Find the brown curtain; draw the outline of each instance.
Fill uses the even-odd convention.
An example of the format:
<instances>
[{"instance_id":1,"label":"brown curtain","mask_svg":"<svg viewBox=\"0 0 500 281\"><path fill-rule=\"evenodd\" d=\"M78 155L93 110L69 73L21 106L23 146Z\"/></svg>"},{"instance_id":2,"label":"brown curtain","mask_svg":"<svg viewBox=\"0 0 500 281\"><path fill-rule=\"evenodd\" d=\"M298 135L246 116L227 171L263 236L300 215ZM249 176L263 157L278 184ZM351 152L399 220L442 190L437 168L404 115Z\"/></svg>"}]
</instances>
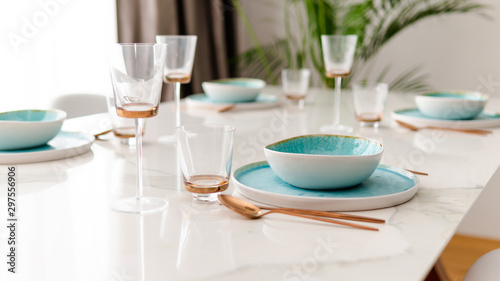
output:
<instances>
[{"instance_id":1,"label":"brown curtain","mask_svg":"<svg viewBox=\"0 0 500 281\"><path fill-rule=\"evenodd\" d=\"M201 83L205 81L233 76L234 71L229 62L230 58L234 57L236 53L236 40L235 31L236 13L230 0L116 0L117 6L118 34L118 41L126 43L154 43L156 35L198 35L197 44L191 83L181 85L181 97L202 92ZM173 84L164 84L162 100L173 99Z\"/></svg>"}]
</instances>

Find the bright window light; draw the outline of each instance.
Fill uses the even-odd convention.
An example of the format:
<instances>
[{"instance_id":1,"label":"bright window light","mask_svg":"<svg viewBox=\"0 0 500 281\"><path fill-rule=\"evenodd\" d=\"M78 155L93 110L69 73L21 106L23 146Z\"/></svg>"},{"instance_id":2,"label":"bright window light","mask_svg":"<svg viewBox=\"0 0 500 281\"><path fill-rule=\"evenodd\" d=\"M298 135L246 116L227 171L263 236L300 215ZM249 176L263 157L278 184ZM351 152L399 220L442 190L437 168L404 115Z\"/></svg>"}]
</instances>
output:
<instances>
[{"instance_id":1,"label":"bright window light","mask_svg":"<svg viewBox=\"0 0 500 281\"><path fill-rule=\"evenodd\" d=\"M52 0L8 1L2 0L0 4L0 70L1 83L0 94L3 101L0 105L0 111L28 108L50 107L51 103L57 96L70 93L90 93L106 95L112 90L108 70L106 50L108 45L116 42L116 12L115 1L89 0L85 1L67 0Z\"/></svg>"}]
</instances>

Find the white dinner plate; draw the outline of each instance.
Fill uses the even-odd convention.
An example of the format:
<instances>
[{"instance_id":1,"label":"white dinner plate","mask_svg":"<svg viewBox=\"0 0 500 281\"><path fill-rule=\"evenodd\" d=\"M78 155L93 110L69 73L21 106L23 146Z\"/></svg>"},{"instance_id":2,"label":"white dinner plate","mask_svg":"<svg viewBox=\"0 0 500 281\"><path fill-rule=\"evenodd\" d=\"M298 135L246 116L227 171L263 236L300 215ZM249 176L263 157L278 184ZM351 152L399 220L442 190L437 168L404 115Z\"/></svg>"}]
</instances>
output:
<instances>
[{"instance_id":1,"label":"white dinner plate","mask_svg":"<svg viewBox=\"0 0 500 281\"><path fill-rule=\"evenodd\" d=\"M480 115L473 119L467 120L447 120L439 119L428 117L424 115L416 108L407 109L397 110L392 112L392 118L395 120L404 122L409 123L413 125L420 126L426 126L445 127L463 129L475 129L493 127L500 126L500 115L492 112L482 112Z\"/></svg>"},{"instance_id":2,"label":"white dinner plate","mask_svg":"<svg viewBox=\"0 0 500 281\"><path fill-rule=\"evenodd\" d=\"M83 154L89 151L94 140L92 136L82 133L69 132L61 131L57 136L46 144L46 145L29 149L5 151L6 150L0 151L0 164L17 164L39 162L61 159L78 155Z\"/></svg>"},{"instance_id":3,"label":"white dinner plate","mask_svg":"<svg viewBox=\"0 0 500 281\"><path fill-rule=\"evenodd\" d=\"M266 161L262 161L245 165L239 168L234 172L233 177L236 187L236 191L245 197L264 204L280 207L298 208L325 211L356 211L376 209L394 206L410 200L416 193L418 189L418 180L411 172L395 167L384 165L380 165L370 178L358 185L344 189L328 190L312 190L297 188L285 182L274 173Z\"/></svg>"},{"instance_id":4,"label":"white dinner plate","mask_svg":"<svg viewBox=\"0 0 500 281\"><path fill-rule=\"evenodd\" d=\"M278 98L276 96L263 94L259 95L255 101L247 102L228 103L224 102L219 102L211 100L206 94L195 94L189 96L185 98L187 107L197 108L196 107L202 108L202 106L210 105L217 106L224 106L235 105L233 109L259 109L275 107L279 104Z\"/></svg>"}]
</instances>

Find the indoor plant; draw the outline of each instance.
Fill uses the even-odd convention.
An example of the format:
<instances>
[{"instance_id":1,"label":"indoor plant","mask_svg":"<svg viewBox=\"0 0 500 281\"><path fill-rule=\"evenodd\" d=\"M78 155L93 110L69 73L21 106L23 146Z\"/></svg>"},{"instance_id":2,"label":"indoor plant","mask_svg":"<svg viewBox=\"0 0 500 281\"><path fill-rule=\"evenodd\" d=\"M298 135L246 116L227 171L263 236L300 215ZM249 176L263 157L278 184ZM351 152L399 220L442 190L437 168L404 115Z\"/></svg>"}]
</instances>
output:
<instances>
[{"instance_id":1,"label":"indoor plant","mask_svg":"<svg viewBox=\"0 0 500 281\"><path fill-rule=\"evenodd\" d=\"M357 34L359 39L352 74L342 86L348 86L350 79L366 80L371 72L370 61L390 39L411 25L423 19L434 16L453 13L464 13L483 9L484 5L466 0L439 0L433 1L411 0L372 0L352 1L330 0L284 0L284 13L286 36L269 45L261 45L258 41L239 0L232 0L237 12L242 20L248 33L251 37L254 47L238 56L236 60L239 64L242 75L266 79L271 83L276 83L282 68L289 67L295 68L306 67L314 68L318 77L327 85L332 86L332 81L324 77L324 67L322 58L320 36L324 34ZM419 91L426 90L425 74L420 74L418 66L410 68L389 82L391 90L398 91ZM376 82L384 79L390 67L388 65L376 74Z\"/></svg>"}]
</instances>

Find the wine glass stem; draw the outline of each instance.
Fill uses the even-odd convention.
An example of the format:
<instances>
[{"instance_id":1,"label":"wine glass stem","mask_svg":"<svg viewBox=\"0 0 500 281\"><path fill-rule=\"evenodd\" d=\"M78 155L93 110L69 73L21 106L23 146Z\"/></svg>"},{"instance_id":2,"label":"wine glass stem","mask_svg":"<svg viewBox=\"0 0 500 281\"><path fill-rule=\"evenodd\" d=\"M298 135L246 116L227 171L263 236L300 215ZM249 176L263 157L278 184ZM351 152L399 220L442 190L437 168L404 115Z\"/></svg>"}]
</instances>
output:
<instances>
[{"instance_id":1,"label":"wine glass stem","mask_svg":"<svg viewBox=\"0 0 500 281\"><path fill-rule=\"evenodd\" d=\"M142 129L143 124L142 120L136 117L135 122L136 131L135 134L136 139L137 163L137 180L136 199L139 200L142 198L143 194L143 176L142 171L143 173L142 164L142 135L143 127Z\"/></svg>"},{"instance_id":2,"label":"wine glass stem","mask_svg":"<svg viewBox=\"0 0 500 281\"><path fill-rule=\"evenodd\" d=\"M335 125L339 125L340 123L340 113L341 93L341 79L343 79L339 76L337 76L336 78L335 76L335 81L334 100L334 120L333 124Z\"/></svg>"},{"instance_id":3,"label":"wine glass stem","mask_svg":"<svg viewBox=\"0 0 500 281\"><path fill-rule=\"evenodd\" d=\"M179 127L180 125L180 89L181 83L179 82L175 82L175 94L176 112L176 127Z\"/></svg>"}]
</instances>

